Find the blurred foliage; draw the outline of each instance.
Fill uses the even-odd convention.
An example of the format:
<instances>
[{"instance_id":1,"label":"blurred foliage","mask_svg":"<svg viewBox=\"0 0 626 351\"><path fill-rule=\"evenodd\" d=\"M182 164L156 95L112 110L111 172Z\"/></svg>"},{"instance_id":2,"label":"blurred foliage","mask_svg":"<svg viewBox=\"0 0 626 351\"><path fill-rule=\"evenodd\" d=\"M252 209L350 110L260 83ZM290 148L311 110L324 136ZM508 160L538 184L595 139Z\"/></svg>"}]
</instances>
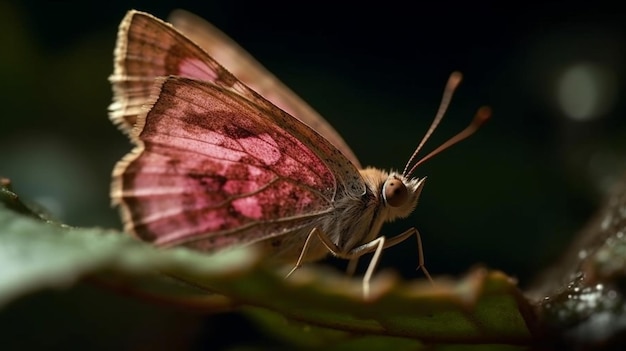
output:
<instances>
[{"instance_id":1,"label":"blurred foliage","mask_svg":"<svg viewBox=\"0 0 626 351\"><path fill-rule=\"evenodd\" d=\"M607 197L601 209L583 229L565 252L560 262L544 272L537 280L535 286L527 294L537 300L541 327L538 337L555 349L598 350L616 350L623 349L626 339L626 286L624 282L626 275L626 177L622 177L621 181L615 186Z\"/></svg>"},{"instance_id":2,"label":"blurred foliage","mask_svg":"<svg viewBox=\"0 0 626 351\"><path fill-rule=\"evenodd\" d=\"M562 251L565 242L579 229L625 168L626 132L624 99L606 99L591 120L569 119L559 104L559 87L566 72L583 64L613 78L614 96L623 96L626 31L623 11L589 3L553 2L540 5L526 4L513 10L496 3L436 3L420 5L420 11L400 6L349 6L299 3L213 2L190 2L113 1L85 7L71 1L0 1L0 103L3 107L0 176L14 179L17 193L46 207L54 216L71 225L119 227L119 221L107 198L112 165L131 148L129 143L107 119L106 108L112 95L106 78L111 72L116 28L127 9L138 8L164 19L174 7L186 8L214 23L241 44L330 121L353 148L364 165L401 169L433 116L448 73L460 69L466 76L454 99L449 114L429 145L435 145L462 128L479 105L490 104L495 116L476 136L424 165L417 173L430 177L418 208L410 219L385 226L384 233L392 235L414 225L422 232L428 269L432 274L461 274L478 262L518 276L523 286ZM22 302L18 320L33 322L29 316L63 316L61 307L76 309L75 319L102 328L121 319L105 307L118 305L128 323L138 327L130 337L158 346L155 330L148 328L161 319L162 337L205 335L197 344L229 345L221 329L242 328L253 340L255 332L246 318L228 315L203 319L166 310L155 312L151 307L113 298L87 287L80 288L103 302L95 307L85 298L47 293ZM384 252L382 266L415 278L416 246L407 243ZM63 337L52 338L64 328L49 319L51 344L62 345ZM13 323L6 333L14 333L29 324ZM96 308L101 314L85 315L80 309ZM130 322L136 313L152 321ZM166 332L167 324L178 331Z\"/></svg>"}]
</instances>

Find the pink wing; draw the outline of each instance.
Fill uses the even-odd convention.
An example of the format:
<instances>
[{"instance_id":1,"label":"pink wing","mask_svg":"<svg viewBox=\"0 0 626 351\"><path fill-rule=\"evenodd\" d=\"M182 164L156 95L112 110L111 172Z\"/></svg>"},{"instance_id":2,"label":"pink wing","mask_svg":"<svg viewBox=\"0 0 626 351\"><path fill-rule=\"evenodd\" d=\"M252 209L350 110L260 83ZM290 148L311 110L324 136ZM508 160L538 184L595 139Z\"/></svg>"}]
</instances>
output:
<instances>
[{"instance_id":1,"label":"pink wing","mask_svg":"<svg viewBox=\"0 0 626 351\"><path fill-rule=\"evenodd\" d=\"M245 84L283 110L302 121L327 139L335 146L349 159L354 163L357 168L361 168L359 161L347 144L328 122L304 101L264 67L245 50L225 34L205 20L193 14L183 10L174 10L169 18L169 22L186 37L201 47L213 58Z\"/></svg>"},{"instance_id":2,"label":"pink wing","mask_svg":"<svg viewBox=\"0 0 626 351\"><path fill-rule=\"evenodd\" d=\"M148 14L130 10L120 25L115 53L114 72L110 79L113 84L114 101L110 108L110 118L127 134L134 124L138 115L142 113L142 108L149 100L153 79L160 76L177 75L211 82L243 97L258 105L268 105L267 99L285 111L300 119L325 137L343 153L356 167L360 168L359 161L338 133L318 114L258 63L246 52L219 31L196 17L184 12L177 12L174 17L180 26L197 39L203 38L199 32L207 34L202 42L206 50L226 60L227 67L242 75L246 83L251 85L254 91L241 82L219 64L201 48L170 25ZM190 24L196 26L194 30L190 29ZM265 97L260 99L257 92Z\"/></svg>"},{"instance_id":3,"label":"pink wing","mask_svg":"<svg viewBox=\"0 0 626 351\"><path fill-rule=\"evenodd\" d=\"M127 230L135 232L142 239L163 246L184 245L204 250L210 250L232 245L249 243L269 238L309 225L332 212L334 200L340 196L361 196L365 190L363 181L353 164L325 139L301 122L269 103L255 104L263 98L256 97L253 102L223 86L203 81L178 77L156 79L149 113L138 116L131 137L138 147L115 166L112 200L121 207Z\"/></svg>"}]
</instances>

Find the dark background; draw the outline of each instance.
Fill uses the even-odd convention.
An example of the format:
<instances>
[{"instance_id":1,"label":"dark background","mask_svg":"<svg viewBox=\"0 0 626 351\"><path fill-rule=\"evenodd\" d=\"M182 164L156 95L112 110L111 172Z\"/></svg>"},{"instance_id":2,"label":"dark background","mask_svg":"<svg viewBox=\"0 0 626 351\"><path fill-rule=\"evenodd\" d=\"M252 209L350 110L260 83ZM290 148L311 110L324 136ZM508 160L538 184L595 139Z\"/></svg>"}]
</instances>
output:
<instances>
[{"instance_id":1,"label":"dark background","mask_svg":"<svg viewBox=\"0 0 626 351\"><path fill-rule=\"evenodd\" d=\"M227 33L322 114L342 134L364 165L401 170L434 116L444 84L453 69L464 72L464 80L444 121L427 146L428 151L464 127L480 105L491 105L494 118L475 136L422 166L415 175L429 177L418 207L411 218L384 227L383 233L390 236L415 225L421 232L428 270L434 275L460 275L477 262L507 272L525 283L557 256L598 205L625 168L626 126L624 96L626 45L626 13L597 3L553 2L538 4L440 2L407 5L385 2L369 5L365 3L205 1L193 2L112 1L95 3L27 1L0 1L0 102L2 117L0 140L0 175L11 178L18 193L42 204L69 225L119 227L117 212L109 207L108 192L112 165L132 147L125 138L106 118L111 95L107 77L112 71L112 55L118 23L129 8L139 9L164 19L173 8L181 7L202 16ZM423 276L415 271L417 256L414 238L384 253L382 268L399 270L410 278ZM559 100L565 89L576 94L567 99L568 111Z\"/></svg>"}]
</instances>

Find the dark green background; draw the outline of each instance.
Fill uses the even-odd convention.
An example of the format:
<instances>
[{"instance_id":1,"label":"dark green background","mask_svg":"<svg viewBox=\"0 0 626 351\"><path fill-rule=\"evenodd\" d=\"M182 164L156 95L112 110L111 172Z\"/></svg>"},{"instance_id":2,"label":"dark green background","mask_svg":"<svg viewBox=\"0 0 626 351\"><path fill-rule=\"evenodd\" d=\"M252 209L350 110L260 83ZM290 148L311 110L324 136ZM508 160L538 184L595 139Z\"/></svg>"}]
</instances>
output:
<instances>
[{"instance_id":1,"label":"dark green background","mask_svg":"<svg viewBox=\"0 0 626 351\"><path fill-rule=\"evenodd\" d=\"M409 219L383 227L384 234L393 235L415 225L422 234L428 270L435 275L464 273L472 264L481 263L519 277L523 284L558 255L567 241L590 216L614 180L624 171L626 126L624 94L626 51L626 12L588 3L564 2L518 7L510 3L474 4L443 2L411 6L385 2L369 5L364 3L304 2L277 3L236 1L172 2L132 1L84 2L0 1L0 102L2 117L0 140L0 175L11 178L17 193L46 205L55 214L71 225L119 227L116 211L109 207L108 190L112 165L132 147L108 120L106 111L112 95L106 78L112 71L112 55L117 27L125 12L133 7L163 18L175 7L188 9L213 23L235 39L333 124L366 166L401 169L422 136L436 110L444 83L452 70L460 70L466 76L444 121L426 149L431 149L466 125L479 105L491 105L495 116L478 134L421 167L416 175L429 177L418 208ZM579 63L590 63L607 70L617 83L614 103L590 123L568 120L556 102L558 80L567 69ZM386 252L381 266L398 270L408 277L423 277L413 271L418 258L414 239Z\"/></svg>"}]
</instances>

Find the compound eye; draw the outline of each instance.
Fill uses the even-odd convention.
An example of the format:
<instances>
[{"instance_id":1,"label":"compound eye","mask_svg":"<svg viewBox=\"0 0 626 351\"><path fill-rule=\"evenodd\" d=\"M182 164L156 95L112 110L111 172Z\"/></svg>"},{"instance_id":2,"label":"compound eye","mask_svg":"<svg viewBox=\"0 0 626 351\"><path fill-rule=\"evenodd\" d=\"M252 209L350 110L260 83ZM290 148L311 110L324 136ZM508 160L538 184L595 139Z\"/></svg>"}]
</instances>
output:
<instances>
[{"instance_id":1,"label":"compound eye","mask_svg":"<svg viewBox=\"0 0 626 351\"><path fill-rule=\"evenodd\" d=\"M388 204L392 207L398 207L404 205L408 197L408 192L405 186L401 180L393 178L386 181L383 190L383 196L387 204Z\"/></svg>"}]
</instances>

